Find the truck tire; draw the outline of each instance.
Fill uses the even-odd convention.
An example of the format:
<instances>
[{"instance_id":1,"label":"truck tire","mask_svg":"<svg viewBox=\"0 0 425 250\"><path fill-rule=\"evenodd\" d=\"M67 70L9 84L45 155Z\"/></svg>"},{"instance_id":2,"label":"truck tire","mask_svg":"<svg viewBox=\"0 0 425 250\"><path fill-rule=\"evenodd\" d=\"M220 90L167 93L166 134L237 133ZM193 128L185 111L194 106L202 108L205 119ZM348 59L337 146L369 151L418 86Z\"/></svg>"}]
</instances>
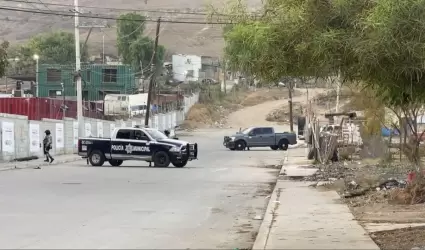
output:
<instances>
[{"instance_id":1,"label":"truck tire","mask_svg":"<svg viewBox=\"0 0 425 250\"><path fill-rule=\"evenodd\" d=\"M95 150L91 152L88 158L91 165L94 166L103 166L103 165L105 161L105 157L103 153L104 152L102 152L98 150Z\"/></svg>"},{"instance_id":2,"label":"truck tire","mask_svg":"<svg viewBox=\"0 0 425 250\"><path fill-rule=\"evenodd\" d=\"M167 152L161 151L159 151L155 153L153 157L154 166L157 167L168 167L170 164L170 158Z\"/></svg>"},{"instance_id":3,"label":"truck tire","mask_svg":"<svg viewBox=\"0 0 425 250\"><path fill-rule=\"evenodd\" d=\"M237 141L235 143L235 150L240 151L244 150L246 148L246 144L245 141L241 140Z\"/></svg>"},{"instance_id":4,"label":"truck tire","mask_svg":"<svg viewBox=\"0 0 425 250\"><path fill-rule=\"evenodd\" d=\"M277 150L280 148L278 146L274 145L275 146L271 146L269 147L273 150Z\"/></svg>"},{"instance_id":5,"label":"truck tire","mask_svg":"<svg viewBox=\"0 0 425 250\"><path fill-rule=\"evenodd\" d=\"M123 160L109 160L110 165L113 166L117 166L115 167L120 166L121 166L123 162Z\"/></svg>"},{"instance_id":6,"label":"truck tire","mask_svg":"<svg viewBox=\"0 0 425 250\"><path fill-rule=\"evenodd\" d=\"M289 141L286 139L281 139L279 142L278 146L280 150L282 150L286 151L288 149L289 145Z\"/></svg>"},{"instance_id":7,"label":"truck tire","mask_svg":"<svg viewBox=\"0 0 425 250\"><path fill-rule=\"evenodd\" d=\"M172 165L177 168L182 168L186 166L188 161L186 160L187 161L176 162L172 162Z\"/></svg>"}]
</instances>

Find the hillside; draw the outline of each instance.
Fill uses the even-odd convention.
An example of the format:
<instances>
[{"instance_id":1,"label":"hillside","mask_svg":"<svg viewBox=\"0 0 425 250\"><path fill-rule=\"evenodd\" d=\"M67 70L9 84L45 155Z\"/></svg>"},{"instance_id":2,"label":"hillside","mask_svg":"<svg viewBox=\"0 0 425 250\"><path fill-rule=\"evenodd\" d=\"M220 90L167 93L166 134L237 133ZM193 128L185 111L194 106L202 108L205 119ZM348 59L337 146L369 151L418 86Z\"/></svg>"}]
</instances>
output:
<instances>
[{"instance_id":1,"label":"hillside","mask_svg":"<svg viewBox=\"0 0 425 250\"><path fill-rule=\"evenodd\" d=\"M160 44L164 45L170 53L175 53L220 56L223 48L222 27L219 25L191 24L163 23L160 35ZM65 17L0 10L0 36L5 40L15 43L23 42L30 37L40 33L58 29L73 31L74 21L72 17ZM154 10L186 12L201 11L207 5L207 1L191 0L129 0L121 1L79 0L80 13L92 13L116 16L123 12L115 9L125 9L139 11L145 10L150 11ZM115 41L116 37L115 22L108 19L107 23L110 27L102 30L94 28L88 42L91 53L98 53L102 52L102 39L103 33L105 38L105 53L116 53ZM29 3L22 1L15 1L2 1L2 7L25 8L37 9L45 11L63 11L71 13L72 7L48 5L52 4L73 5L73 0L28 0ZM158 12L140 12L152 19L160 17L171 20L179 20L199 22L205 21L205 16ZM147 22L145 33L151 37L155 37L155 23ZM210 0L214 6L223 6L225 0ZM247 0L250 6L257 7L262 0ZM84 41L88 32L88 28L81 28L81 40ZM82 19L80 23L87 24L98 23L102 20L86 20ZM96 8L84 8L84 6L94 7Z\"/></svg>"}]
</instances>

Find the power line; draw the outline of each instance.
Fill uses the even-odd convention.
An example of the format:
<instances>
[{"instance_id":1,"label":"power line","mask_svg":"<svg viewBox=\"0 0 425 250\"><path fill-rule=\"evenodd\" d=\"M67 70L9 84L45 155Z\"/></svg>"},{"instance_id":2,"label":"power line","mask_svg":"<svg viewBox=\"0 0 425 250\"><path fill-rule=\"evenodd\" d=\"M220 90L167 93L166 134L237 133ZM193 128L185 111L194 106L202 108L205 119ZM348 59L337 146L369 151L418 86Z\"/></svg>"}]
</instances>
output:
<instances>
[{"instance_id":1,"label":"power line","mask_svg":"<svg viewBox=\"0 0 425 250\"><path fill-rule=\"evenodd\" d=\"M11 8L6 6L2 6L1 5L0 10L12 11L28 13L47 15L74 17L75 14L71 12L70 13L64 12L53 11L49 12L40 10L24 8ZM137 22L137 21L144 22L142 21L151 22L156 22L156 20L150 19L130 19L115 17L96 15L79 14L79 17L82 17L96 19L110 20L119 21L128 21ZM161 22L167 23L188 24L213 24L222 25L233 24L230 22L206 22L184 21L160 20L162 21Z\"/></svg>"},{"instance_id":2,"label":"power line","mask_svg":"<svg viewBox=\"0 0 425 250\"><path fill-rule=\"evenodd\" d=\"M203 12L190 12L166 10L141 10L143 9L138 10L133 8L134 9L120 8L103 7L93 6L88 6L80 5L79 8L94 9L110 10L119 11L125 11L132 12L137 11L151 13L161 13L176 14L180 14L197 15L206 16L210 14ZM74 8L74 6L69 4L49 3L44 3L44 5L56 6L63 7L69 7ZM38 3L34 1L17 0L1 0L6 2L27 3ZM220 13L215 14L213 15L224 16L232 16L232 15Z\"/></svg>"}]
</instances>

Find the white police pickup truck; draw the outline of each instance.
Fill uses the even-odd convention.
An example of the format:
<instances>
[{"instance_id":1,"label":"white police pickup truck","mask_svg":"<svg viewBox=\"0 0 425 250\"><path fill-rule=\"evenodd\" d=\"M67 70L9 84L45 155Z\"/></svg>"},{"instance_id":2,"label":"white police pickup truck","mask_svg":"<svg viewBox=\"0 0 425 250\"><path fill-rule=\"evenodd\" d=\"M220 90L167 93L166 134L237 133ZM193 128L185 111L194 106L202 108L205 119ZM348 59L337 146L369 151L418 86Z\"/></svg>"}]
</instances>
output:
<instances>
[{"instance_id":1,"label":"white police pickup truck","mask_svg":"<svg viewBox=\"0 0 425 250\"><path fill-rule=\"evenodd\" d=\"M153 162L155 167L167 167L171 164L176 167L181 168L185 166L187 162L192 160L197 159L198 147L196 143L192 144L184 141L174 139L170 139L163 133L156 129L150 128L142 128L137 127L133 128L119 128L115 129L111 138L95 138L91 137L78 139L78 154L84 158L88 158L88 160L92 166L102 166L106 160L113 166L120 166L125 160L136 160L149 162L149 166Z\"/></svg>"}]
</instances>

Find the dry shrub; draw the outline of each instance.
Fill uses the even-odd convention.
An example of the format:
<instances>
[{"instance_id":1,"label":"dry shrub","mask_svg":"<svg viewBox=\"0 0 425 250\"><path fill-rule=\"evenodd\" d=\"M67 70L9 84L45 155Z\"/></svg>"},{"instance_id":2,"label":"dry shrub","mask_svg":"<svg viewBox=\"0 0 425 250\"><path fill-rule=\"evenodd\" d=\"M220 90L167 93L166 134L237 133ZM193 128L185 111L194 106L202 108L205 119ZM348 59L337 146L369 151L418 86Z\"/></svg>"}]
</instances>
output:
<instances>
[{"instance_id":1,"label":"dry shrub","mask_svg":"<svg viewBox=\"0 0 425 250\"><path fill-rule=\"evenodd\" d=\"M319 106L326 107L328 103L335 103L337 98L337 92L336 90L332 90L318 95L314 98L315 103ZM349 88L341 88L339 98L340 103L343 103L347 101L351 101L353 96L355 96L355 91Z\"/></svg>"},{"instance_id":2,"label":"dry shrub","mask_svg":"<svg viewBox=\"0 0 425 250\"><path fill-rule=\"evenodd\" d=\"M257 105L268 101L279 100L283 98L288 98L288 89L284 88L277 88L279 89L272 88L274 89L260 89L246 96L242 102L240 104L245 107ZM298 96L302 93L298 90L294 90L293 93L293 97Z\"/></svg>"},{"instance_id":3,"label":"dry shrub","mask_svg":"<svg viewBox=\"0 0 425 250\"><path fill-rule=\"evenodd\" d=\"M395 203L398 204L405 204L409 205L425 203L425 180L421 174L419 178L419 175L413 182L408 184L405 188L398 188L391 191L390 196L390 201Z\"/></svg>"},{"instance_id":4,"label":"dry shrub","mask_svg":"<svg viewBox=\"0 0 425 250\"><path fill-rule=\"evenodd\" d=\"M267 121L276 122L288 122L289 120L289 109L288 104L286 104L279 107L279 108L272 111L267 115L266 119ZM303 107L300 103L296 102L294 103L293 104L293 117L294 123L297 123L297 117L303 115Z\"/></svg>"},{"instance_id":5,"label":"dry shrub","mask_svg":"<svg viewBox=\"0 0 425 250\"><path fill-rule=\"evenodd\" d=\"M219 119L220 118L220 114L218 110L208 105L204 104L197 103L191 107L189 111L186 119L182 127L189 129L193 129L197 127L198 127L199 124L210 124Z\"/></svg>"}]
</instances>

